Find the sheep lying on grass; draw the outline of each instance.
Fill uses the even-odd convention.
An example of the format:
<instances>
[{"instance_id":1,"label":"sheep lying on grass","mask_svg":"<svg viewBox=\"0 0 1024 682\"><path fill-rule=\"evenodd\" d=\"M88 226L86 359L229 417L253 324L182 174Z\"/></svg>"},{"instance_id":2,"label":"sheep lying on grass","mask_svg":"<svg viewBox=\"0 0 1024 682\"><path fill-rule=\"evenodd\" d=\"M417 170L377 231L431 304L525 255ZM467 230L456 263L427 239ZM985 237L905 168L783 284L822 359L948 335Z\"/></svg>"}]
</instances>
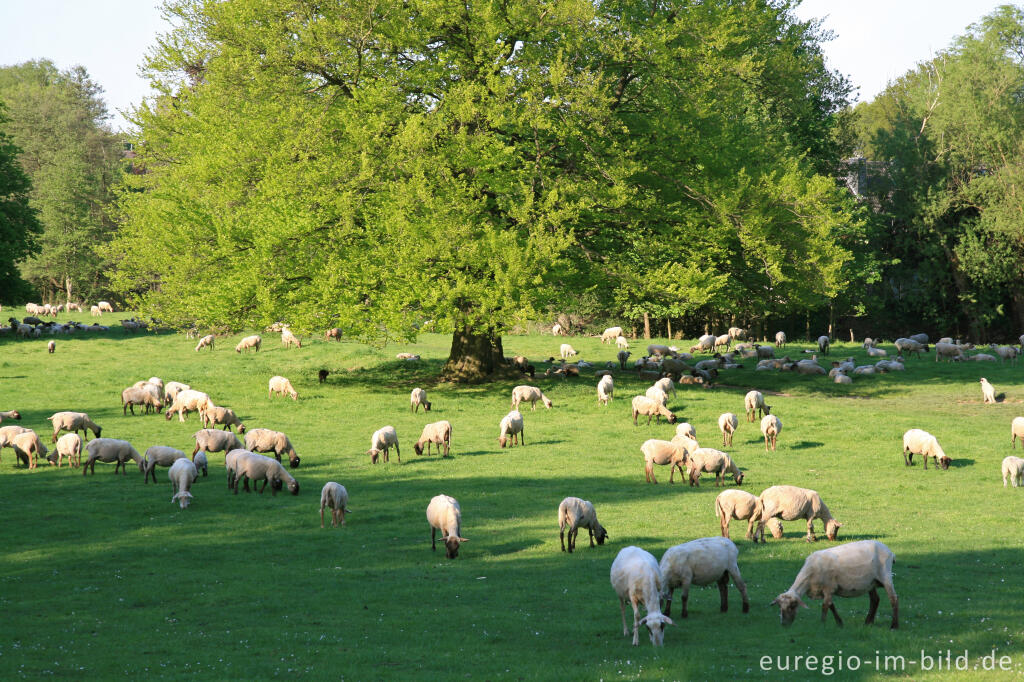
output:
<instances>
[{"instance_id":1,"label":"sheep lying on grass","mask_svg":"<svg viewBox=\"0 0 1024 682\"><path fill-rule=\"evenodd\" d=\"M563 552L571 553L575 550L577 536L580 528L588 529L591 547L595 546L595 537L598 545L603 545L608 536L606 529L598 522L595 510L591 502L570 496L563 499L558 508L561 548ZM565 531L568 526L569 541L567 550L565 540Z\"/></svg>"},{"instance_id":2,"label":"sheep lying on grass","mask_svg":"<svg viewBox=\"0 0 1024 682\"><path fill-rule=\"evenodd\" d=\"M665 552L660 562L660 569L663 575L667 592L664 614L670 617L673 593L676 587L681 588L681 618L688 618L688 593L691 585L706 586L716 582L720 592L720 612L728 611L728 585L730 577L741 595L743 613L749 613L749 601L746 588L737 564L738 550L732 541L724 537L709 537L698 539L672 547Z\"/></svg>"},{"instance_id":3,"label":"sheep lying on grass","mask_svg":"<svg viewBox=\"0 0 1024 682\"><path fill-rule=\"evenodd\" d=\"M636 546L630 546L620 550L612 564L610 571L610 580L619 600L624 636L629 636L629 630L626 622L625 605L628 600L632 605L634 616L632 645L639 646L639 628L642 624L648 628L652 645L663 646L664 626L674 624L670 618L661 612L660 599L665 583L659 564L652 554ZM646 614L641 620L639 614L639 603L644 603Z\"/></svg>"},{"instance_id":4,"label":"sheep lying on grass","mask_svg":"<svg viewBox=\"0 0 1024 682\"><path fill-rule=\"evenodd\" d=\"M440 421L425 425L421 434L420 438L414 445L414 450L417 455L423 455L424 444L426 446L427 454L430 455L431 444L436 445L439 454L443 446L443 456L447 457L449 454L452 428L450 423L446 420Z\"/></svg>"},{"instance_id":5,"label":"sheep lying on grass","mask_svg":"<svg viewBox=\"0 0 1024 682\"><path fill-rule=\"evenodd\" d=\"M168 477L172 484L173 495L171 501L178 501L181 509L187 508L193 497L190 490L197 477L197 469L193 462L183 455L182 458L177 459L172 463L168 472Z\"/></svg>"},{"instance_id":6,"label":"sheep lying on grass","mask_svg":"<svg viewBox=\"0 0 1024 682\"><path fill-rule=\"evenodd\" d=\"M721 533L723 537L729 538L729 524L731 519L748 520L746 538L754 541L756 537L755 532L756 524L760 519L762 511L762 504L759 498L747 492L736 489L728 489L718 495L715 502L715 513L721 524Z\"/></svg>"},{"instance_id":7,"label":"sheep lying on grass","mask_svg":"<svg viewBox=\"0 0 1024 682\"><path fill-rule=\"evenodd\" d=\"M128 459L135 460L141 473L145 471L145 462L129 441L97 437L87 444L86 449L90 454L83 468L83 477L91 469L92 474L95 474L95 465L96 461L107 463L115 462L114 474L117 474L119 467L126 475L127 463Z\"/></svg>"},{"instance_id":8,"label":"sheep lying on grass","mask_svg":"<svg viewBox=\"0 0 1024 682\"><path fill-rule=\"evenodd\" d=\"M345 526L345 514L352 511L347 508L348 498L348 494L346 488L339 483L331 481L326 483L322 489L320 506L321 528L324 528L324 508L331 508L332 528L340 525Z\"/></svg>"},{"instance_id":9,"label":"sheep lying on grass","mask_svg":"<svg viewBox=\"0 0 1024 682\"><path fill-rule=\"evenodd\" d=\"M825 526L827 538L832 541L836 539L838 530L843 524L835 520L817 492L812 490L786 485L770 487L761 493L760 498L762 509L761 518L758 524L757 534L764 543L764 527L769 520L776 517L788 521L802 518L807 520L807 535L805 539L809 542L815 542L817 539L813 531L813 521L820 518ZM773 524L772 533L777 540L782 537L783 530L781 524Z\"/></svg>"},{"instance_id":10,"label":"sheep lying on grass","mask_svg":"<svg viewBox=\"0 0 1024 682\"><path fill-rule=\"evenodd\" d=\"M436 535L439 530L446 549L446 558L451 559L457 558L461 543L469 541L461 535L461 507L455 498L445 495L437 495L431 499L426 510L426 517L431 527L432 551L436 551Z\"/></svg>"}]
</instances>

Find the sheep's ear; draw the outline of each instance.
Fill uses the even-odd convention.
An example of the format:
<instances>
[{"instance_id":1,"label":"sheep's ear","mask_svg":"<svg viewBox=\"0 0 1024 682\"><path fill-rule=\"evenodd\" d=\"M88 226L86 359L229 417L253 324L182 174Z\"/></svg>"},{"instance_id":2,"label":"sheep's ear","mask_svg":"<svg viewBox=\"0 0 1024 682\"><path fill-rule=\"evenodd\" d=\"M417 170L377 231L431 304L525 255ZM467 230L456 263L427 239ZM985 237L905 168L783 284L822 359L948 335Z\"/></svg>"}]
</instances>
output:
<instances>
[{"instance_id":1,"label":"sheep's ear","mask_svg":"<svg viewBox=\"0 0 1024 682\"><path fill-rule=\"evenodd\" d=\"M467 542L470 541L466 538L461 537L457 537L460 543L463 542Z\"/></svg>"},{"instance_id":2,"label":"sheep's ear","mask_svg":"<svg viewBox=\"0 0 1024 682\"><path fill-rule=\"evenodd\" d=\"M807 609L809 608L807 604L800 598L798 596L797 601L800 607Z\"/></svg>"},{"instance_id":3,"label":"sheep's ear","mask_svg":"<svg viewBox=\"0 0 1024 682\"><path fill-rule=\"evenodd\" d=\"M779 597L777 597L767 606L773 606L778 604L779 602Z\"/></svg>"}]
</instances>

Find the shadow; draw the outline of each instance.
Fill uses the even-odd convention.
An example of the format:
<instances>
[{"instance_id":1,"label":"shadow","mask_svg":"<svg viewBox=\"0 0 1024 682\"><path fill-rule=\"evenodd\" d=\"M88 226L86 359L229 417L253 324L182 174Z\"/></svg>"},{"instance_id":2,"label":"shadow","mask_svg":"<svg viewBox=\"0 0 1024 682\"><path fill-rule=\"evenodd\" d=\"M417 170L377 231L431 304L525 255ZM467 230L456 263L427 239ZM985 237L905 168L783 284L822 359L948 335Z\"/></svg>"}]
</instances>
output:
<instances>
[{"instance_id":1,"label":"shadow","mask_svg":"<svg viewBox=\"0 0 1024 682\"><path fill-rule=\"evenodd\" d=\"M824 443L813 441L800 441L791 445L790 444L790 449L806 449L822 447L824 446Z\"/></svg>"},{"instance_id":2,"label":"shadow","mask_svg":"<svg viewBox=\"0 0 1024 682\"><path fill-rule=\"evenodd\" d=\"M975 459L965 458L955 458L950 463L950 468L957 468L973 466L975 463Z\"/></svg>"}]
</instances>

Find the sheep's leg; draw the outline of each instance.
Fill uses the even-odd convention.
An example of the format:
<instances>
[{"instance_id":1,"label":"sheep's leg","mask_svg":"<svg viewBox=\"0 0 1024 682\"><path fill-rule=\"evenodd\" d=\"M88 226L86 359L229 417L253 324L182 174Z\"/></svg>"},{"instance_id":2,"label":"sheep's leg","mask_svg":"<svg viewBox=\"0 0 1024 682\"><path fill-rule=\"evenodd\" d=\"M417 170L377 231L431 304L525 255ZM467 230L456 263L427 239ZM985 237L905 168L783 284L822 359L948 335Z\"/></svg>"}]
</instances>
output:
<instances>
[{"instance_id":1,"label":"sheep's leg","mask_svg":"<svg viewBox=\"0 0 1024 682\"><path fill-rule=\"evenodd\" d=\"M745 582L743 581L737 566L734 566L727 571L734 584L740 593L742 600L742 613L748 613L750 606Z\"/></svg>"},{"instance_id":2,"label":"sheep's leg","mask_svg":"<svg viewBox=\"0 0 1024 682\"><path fill-rule=\"evenodd\" d=\"M590 546L591 548L595 547L594 536L593 529L589 528L588 529L589 536L590 542Z\"/></svg>"},{"instance_id":3,"label":"sheep's leg","mask_svg":"<svg viewBox=\"0 0 1024 682\"><path fill-rule=\"evenodd\" d=\"M835 619L838 626L843 628L843 622L839 615L834 603L830 597L829 602L829 607Z\"/></svg>"},{"instance_id":4,"label":"sheep's leg","mask_svg":"<svg viewBox=\"0 0 1024 682\"><path fill-rule=\"evenodd\" d=\"M320 511L321 524L321 528L324 528L324 508L325 507L321 506Z\"/></svg>"},{"instance_id":5,"label":"sheep's leg","mask_svg":"<svg viewBox=\"0 0 1024 682\"><path fill-rule=\"evenodd\" d=\"M868 592L869 600L869 610L865 622L866 625L873 624L879 604L880 600L877 590L873 588Z\"/></svg>"},{"instance_id":6,"label":"sheep's leg","mask_svg":"<svg viewBox=\"0 0 1024 682\"><path fill-rule=\"evenodd\" d=\"M807 533L806 540L809 542L816 542L817 540L813 530L813 526L814 516L807 520Z\"/></svg>"},{"instance_id":7,"label":"sheep's leg","mask_svg":"<svg viewBox=\"0 0 1024 682\"><path fill-rule=\"evenodd\" d=\"M720 611L724 613L728 611L728 586L730 574L727 570L722 575L717 582L720 594Z\"/></svg>"},{"instance_id":8,"label":"sheep's leg","mask_svg":"<svg viewBox=\"0 0 1024 682\"><path fill-rule=\"evenodd\" d=\"M437 529L433 527L432 527L431 531L432 545L432 551L436 551L436 533ZM624 617L623 615L623 619L624 621Z\"/></svg>"},{"instance_id":9,"label":"sheep's leg","mask_svg":"<svg viewBox=\"0 0 1024 682\"><path fill-rule=\"evenodd\" d=\"M270 479L266 478L265 478L263 482L263 485L257 493L262 494L265 490ZM254 483L253 487L255 490L256 484L255 480ZM275 493L276 495L276 489L274 489Z\"/></svg>"},{"instance_id":10,"label":"sheep's leg","mask_svg":"<svg viewBox=\"0 0 1024 682\"><path fill-rule=\"evenodd\" d=\"M663 607L663 612L666 616L670 616L671 607L674 590L675 589L670 587L668 591L664 606Z\"/></svg>"},{"instance_id":11,"label":"sheep's leg","mask_svg":"<svg viewBox=\"0 0 1024 682\"><path fill-rule=\"evenodd\" d=\"M619 600L620 604L620 610L623 628L623 635L628 637L629 633L624 610L625 605L625 601L621 596Z\"/></svg>"},{"instance_id":12,"label":"sheep's leg","mask_svg":"<svg viewBox=\"0 0 1024 682\"><path fill-rule=\"evenodd\" d=\"M565 527L563 523L560 527L560 535L561 549L564 553L567 551L565 543L565 535L564 533ZM570 537L570 544L571 542L571 535Z\"/></svg>"},{"instance_id":13,"label":"sheep's leg","mask_svg":"<svg viewBox=\"0 0 1024 682\"><path fill-rule=\"evenodd\" d=\"M636 596L631 596L631 603L633 608L634 616L633 637L632 642L633 646L639 646L639 621L640 621L638 605L638 601Z\"/></svg>"},{"instance_id":14,"label":"sheep's leg","mask_svg":"<svg viewBox=\"0 0 1024 682\"><path fill-rule=\"evenodd\" d=\"M578 528L570 527L568 534L568 553L573 553L575 548L576 542L576 537L578 533Z\"/></svg>"}]
</instances>

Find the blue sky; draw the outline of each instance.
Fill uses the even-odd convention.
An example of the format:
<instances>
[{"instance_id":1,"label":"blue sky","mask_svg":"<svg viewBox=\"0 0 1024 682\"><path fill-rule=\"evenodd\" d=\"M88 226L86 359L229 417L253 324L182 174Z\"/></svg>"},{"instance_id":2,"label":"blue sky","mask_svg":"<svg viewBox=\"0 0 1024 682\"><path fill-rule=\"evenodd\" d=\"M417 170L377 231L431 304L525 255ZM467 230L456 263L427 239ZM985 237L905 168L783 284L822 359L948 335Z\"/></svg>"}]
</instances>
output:
<instances>
[{"instance_id":1,"label":"blue sky","mask_svg":"<svg viewBox=\"0 0 1024 682\"><path fill-rule=\"evenodd\" d=\"M129 125L115 112L129 109L149 93L148 84L138 76L138 66L164 25L155 0L0 0L0 64L6 65L41 58L52 59L61 69L81 64L104 89L114 128L126 129ZM824 27L836 33L836 39L824 45L830 67L850 76L862 100L870 100L892 80L949 45L952 38L1003 2L984 0L806 0L796 13L802 18L825 17Z\"/></svg>"}]
</instances>

